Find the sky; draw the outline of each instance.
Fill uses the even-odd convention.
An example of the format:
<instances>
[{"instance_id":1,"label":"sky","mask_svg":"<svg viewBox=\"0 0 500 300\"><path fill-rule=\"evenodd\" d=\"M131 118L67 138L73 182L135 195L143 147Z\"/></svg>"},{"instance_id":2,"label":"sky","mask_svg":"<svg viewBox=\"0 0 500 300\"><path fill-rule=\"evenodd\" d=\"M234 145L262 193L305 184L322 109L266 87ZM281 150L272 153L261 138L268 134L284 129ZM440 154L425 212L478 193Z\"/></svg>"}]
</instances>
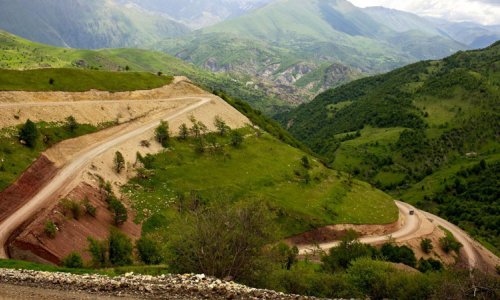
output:
<instances>
[{"instance_id":1,"label":"sky","mask_svg":"<svg viewBox=\"0 0 500 300\"><path fill-rule=\"evenodd\" d=\"M410 12L420 15L443 18L452 21L471 21L485 25L500 25L500 0L348 0L358 7L377 6L382 6Z\"/></svg>"}]
</instances>

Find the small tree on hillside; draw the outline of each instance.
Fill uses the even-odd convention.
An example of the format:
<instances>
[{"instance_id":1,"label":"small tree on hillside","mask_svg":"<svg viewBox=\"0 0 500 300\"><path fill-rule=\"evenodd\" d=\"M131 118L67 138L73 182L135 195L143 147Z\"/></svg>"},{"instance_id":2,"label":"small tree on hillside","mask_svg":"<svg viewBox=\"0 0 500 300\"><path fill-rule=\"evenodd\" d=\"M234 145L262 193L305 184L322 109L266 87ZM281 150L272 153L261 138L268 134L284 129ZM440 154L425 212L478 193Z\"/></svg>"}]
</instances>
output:
<instances>
[{"instance_id":1,"label":"small tree on hillside","mask_svg":"<svg viewBox=\"0 0 500 300\"><path fill-rule=\"evenodd\" d=\"M48 220L45 224L44 230L46 234L49 238L53 239L56 237L57 229L57 228L54 222L50 220Z\"/></svg>"},{"instance_id":2,"label":"small tree on hillside","mask_svg":"<svg viewBox=\"0 0 500 300\"><path fill-rule=\"evenodd\" d=\"M220 116L216 116L214 120L214 125L217 129L218 132L220 136L225 136L230 129L229 126L228 127L226 123Z\"/></svg>"},{"instance_id":3,"label":"small tree on hillside","mask_svg":"<svg viewBox=\"0 0 500 300\"><path fill-rule=\"evenodd\" d=\"M169 143L170 136L169 131L169 126L168 122L162 121L155 131L155 137L156 141L160 143L164 148L168 147Z\"/></svg>"},{"instance_id":4,"label":"small tree on hillside","mask_svg":"<svg viewBox=\"0 0 500 300\"><path fill-rule=\"evenodd\" d=\"M83 266L83 262L82 258L79 253L73 252L66 257L62 260L62 265L67 268L82 268Z\"/></svg>"},{"instance_id":5,"label":"small tree on hillside","mask_svg":"<svg viewBox=\"0 0 500 300\"><path fill-rule=\"evenodd\" d=\"M429 239L423 239L420 244L422 251L427 254L431 253L431 252L433 248L432 241Z\"/></svg>"},{"instance_id":6,"label":"small tree on hillside","mask_svg":"<svg viewBox=\"0 0 500 300\"><path fill-rule=\"evenodd\" d=\"M72 133L77 130L79 125L76 120L73 116L70 116L66 118L66 129L70 132Z\"/></svg>"},{"instance_id":7,"label":"small tree on hillside","mask_svg":"<svg viewBox=\"0 0 500 300\"><path fill-rule=\"evenodd\" d=\"M136 244L136 248L140 258L142 262L148 265L155 265L159 264L163 262L164 258L161 253L159 243L155 240L151 238L147 237L142 237L141 239L137 240Z\"/></svg>"},{"instance_id":8,"label":"small tree on hillside","mask_svg":"<svg viewBox=\"0 0 500 300\"><path fill-rule=\"evenodd\" d=\"M120 174L121 172L125 167L125 160L121 152L117 151L115 154L114 163L114 168L116 173Z\"/></svg>"},{"instance_id":9,"label":"small tree on hillside","mask_svg":"<svg viewBox=\"0 0 500 300\"><path fill-rule=\"evenodd\" d=\"M127 221L128 217L128 213L126 208L121 201L120 201L115 197L111 197L109 204L110 209L114 214L114 222L116 226L122 225L123 224Z\"/></svg>"},{"instance_id":10,"label":"small tree on hillside","mask_svg":"<svg viewBox=\"0 0 500 300\"><path fill-rule=\"evenodd\" d=\"M123 233L113 228L111 231L108 239L109 259L112 265L119 266L130 265L132 262L132 256L133 246L131 241L129 237L128 237Z\"/></svg>"},{"instance_id":11,"label":"small tree on hillside","mask_svg":"<svg viewBox=\"0 0 500 300\"><path fill-rule=\"evenodd\" d=\"M37 128L35 123L28 119L24 125L21 128L19 132L19 140L25 143L28 147L33 148L36 146L37 140L39 136L39 132Z\"/></svg>"},{"instance_id":12,"label":"small tree on hillside","mask_svg":"<svg viewBox=\"0 0 500 300\"><path fill-rule=\"evenodd\" d=\"M311 167L311 165L308 157L307 156L303 156L301 159L301 162L302 166L306 169L310 169Z\"/></svg>"},{"instance_id":13,"label":"small tree on hillside","mask_svg":"<svg viewBox=\"0 0 500 300\"><path fill-rule=\"evenodd\" d=\"M236 130L231 132L231 145L236 148L240 147L242 145L244 138L242 134L238 131L237 132Z\"/></svg>"},{"instance_id":14,"label":"small tree on hillside","mask_svg":"<svg viewBox=\"0 0 500 300\"><path fill-rule=\"evenodd\" d=\"M106 243L102 241L97 240L91 237L88 237L87 239L89 243L87 250L90 254L92 258L92 263L94 267L101 267L106 265L108 248Z\"/></svg>"},{"instance_id":15,"label":"small tree on hillside","mask_svg":"<svg viewBox=\"0 0 500 300\"><path fill-rule=\"evenodd\" d=\"M186 140L188 138L189 134L189 130L186 124L184 122L179 128L179 140Z\"/></svg>"}]
</instances>

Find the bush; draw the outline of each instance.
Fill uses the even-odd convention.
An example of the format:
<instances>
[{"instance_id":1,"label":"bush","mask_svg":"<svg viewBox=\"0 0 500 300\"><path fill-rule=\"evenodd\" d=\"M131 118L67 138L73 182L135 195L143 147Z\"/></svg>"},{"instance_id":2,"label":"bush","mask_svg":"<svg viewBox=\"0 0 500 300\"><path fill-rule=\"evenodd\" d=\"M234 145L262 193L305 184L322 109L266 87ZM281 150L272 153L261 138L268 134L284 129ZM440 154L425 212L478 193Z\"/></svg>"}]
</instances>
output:
<instances>
[{"instance_id":1,"label":"bush","mask_svg":"<svg viewBox=\"0 0 500 300\"><path fill-rule=\"evenodd\" d=\"M463 244L459 243L451 233L447 232L445 237L444 237L439 240L442 250L446 253L448 253L452 251L456 252L458 254L462 245Z\"/></svg>"},{"instance_id":2,"label":"bush","mask_svg":"<svg viewBox=\"0 0 500 300\"><path fill-rule=\"evenodd\" d=\"M76 220L80 220L78 219L80 218L82 213L80 204L74 201L67 199L63 199L62 201L62 205L67 212L71 213L72 217Z\"/></svg>"},{"instance_id":3,"label":"bush","mask_svg":"<svg viewBox=\"0 0 500 300\"><path fill-rule=\"evenodd\" d=\"M25 143L27 147L33 148L36 146L37 140L39 136L39 132L37 128L35 123L28 119L24 125L20 128L19 135L19 140Z\"/></svg>"},{"instance_id":4,"label":"bush","mask_svg":"<svg viewBox=\"0 0 500 300\"><path fill-rule=\"evenodd\" d=\"M115 154L114 163L114 168L116 173L120 174L121 172L125 167L125 160L121 152L117 151Z\"/></svg>"},{"instance_id":5,"label":"bush","mask_svg":"<svg viewBox=\"0 0 500 300\"><path fill-rule=\"evenodd\" d=\"M87 196L83 202L83 206L84 206L86 211L90 216L95 217L96 215L97 208L91 204Z\"/></svg>"},{"instance_id":6,"label":"bush","mask_svg":"<svg viewBox=\"0 0 500 300\"><path fill-rule=\"evenodd\" d=\"M57 228L54 222L50 220L49 220L45 223L44 230L46 234L49 238L53 239L56 237L57 229Z\"/></svg>"},{"instance_id":7,"label":"bush","mask_svg":"<svg viewBox=\"0 0 500 300\"><path fill-rule=\"evenodd\" d=\"M418 263L418 270L424 273L431 271L439 271L443 269L443 265L440 261L430 258L427 260L425 260L421 258Z\"/></svg>"},{"instance_id":8,"label":"bush","mask_svg":"<svg viewBox=\"0 0 500 300\"><path fill-rule=\"evenodd\" d=\"M109 205L110 209L114 214L114 224L118 226L123 224L127 221L128 217L128 213L126 208L121 201L120 201L113 196L110 200Z\"/></svg>"},{"instance_id":9,"label":"bush","mask_svg":"<svg viewBox=\"0 0 500 300\"><path fill-rule=\"evenodd\" d=\"M412 267L416 267L416 263L417 261L413 250L406 246L395 246L391 244L387 243L382 246L381 251L382 256L391 262L398 263L402 263Z\"/></svg>"},{"instance_id":10,"label":"bush","mask_svg":"<svg viewBox=\"0 0 500 300\"><path fill-rule=\"evenodd\" d=\"M231 132L231 145L236 148L241 146L243 142L244 138L242 134L238 131L235 130Z\"/></svg>"},{"instance_id":11,"label":"bush","mask_svg":"<svg viewBox=\"0 0 500 300\"><path fill-rule=\"evenodd\" d=\"M431 252L433 248L432 241L429 239L423 239L420 244L422 251L427 254L431 253Z\"/></svg>"},{"instance_id":12,"label":"bush","mask_svg":"<svg viewBox=\"0 0 500 300\"><path fill-rule=\"evenodd\" d=\"M68 131L72 133L77 130L79 125L76 120L73 116L70 116L66 118L66 124L65 126Z\"/></svg>"},{"instance_id":13,"label":"bush","mask_svg":"<svg viewBox=\"0 0 500 300\"><path fill-rule=\"evenodd\" d=\"M88 237L87 239L89 243L87 250L90 254L92 258L92 263L94 267L102 267L106 265L108 248L106 242L97 240L92 238L93 237Z\"/></svg>"},{"instance_id":14,"label":"bush","mask_svg":"<svg viewBox=\"0 0 500 300\"><path fill-rule=\"evenodd\" d=\"M169 143L170 136L169 131L169 126L168 122L162 121L155 131L155 137L156 141L160 143L164 148L168 147Z\"/></svg>"},{"instance_id":15,"label":"bush","mask_svg":"<svg viewBox=\"0 0 500 300\"><path fill-rule=\"evenodd\" d=\"M148 265L154 265L159 264L163 262L164 258L161 253L159 243L151 238L147 237L142 237L141 239L137 240L136 244L136 248L138 252L140 258L142 262Z\"/></svg>"},{"instance_id":16,"label":"bush","mask_svg":"<svg viewBox=\"0 0 500 300\"><path fill-rule=\"evenodd\" d=\"M170 227L168 248L170 253L169 262L173 272L184 273L200 273L221 278L229 277L239 280L247 281L266 273L264 270L269 267L265 246L274 240L276 236L276 229L273 217L268 208L260 202L248 202L232 205L224 200L213 201L209 207L202 207L185 214L173 221Z\"/></svg>"},{"instance_id":17,"label":"bush","mask_svg":"<svg viewBox=\"0 0 500 300\"><path fill-rule=\"evenodd\" d=\"M131 240L124 234L116 229L112 229L109 236L108 240L109 252L109 260L111 264L115 266L119 266L130 265L132 262L132 252L133 248Z\"/></svg>"},{"instance_id":18,"label":"bush","mask_svg":"<svg viewBox=\"0 0 500 300\"><path fill-rule=\"evenodd\" d=\"M230 129L225 122L220 116L216 116L214 120L214 125L217 129L218 132L220 136L225 136Z\"/></svg>"},{"instance_id":19,"label":"bush","mask_svg":"<svg viewBox=\"0 0 500 300\"><path fill-rule=\"evenodd\" d=\"M71 268L82 268L83 266L83 261L81 255L75 252L73 252L63 259L62 264L64 267Z\"/></svg>"},{"instance_id":20,"label":"bush","mask_svg":"<svg viewBox=\"0 0 500 300\"><path fill-rule=\"evenodd\" d=\"M181 140L186 140L188 138L189 134L189 130L186 124L184 123L180 125L179 130L179 134L178 139Z\"/></svg>"},{"instance_id":21,"label":"bush","mask_svg":"<svg viewBox=\"0 0 500 300\"><path fill-rule=\"evenodd\" d=\"M301 159L301 162L302 166L306 169L310 169L311 167L311 165L308 157L307 156L303 156Z\"/></svg>"},{"instance_id":22,"label":"bush","mask_svg":"<svg viewBox=\"0 0 500 300\"><path fill-rule=\"evenodd\" d=\"M360 243L357 239L357 235L354 231L350 231L342 240L339 246L334 248L330 249L329 255L323 257L322 260L323 265L323 269L329 272L333 273L340 270L345 270L350 266L352 261L358 258L363 257L375 257L377 254L377 250L373 247L369 245Z\"/></svg>"}]
</instances>

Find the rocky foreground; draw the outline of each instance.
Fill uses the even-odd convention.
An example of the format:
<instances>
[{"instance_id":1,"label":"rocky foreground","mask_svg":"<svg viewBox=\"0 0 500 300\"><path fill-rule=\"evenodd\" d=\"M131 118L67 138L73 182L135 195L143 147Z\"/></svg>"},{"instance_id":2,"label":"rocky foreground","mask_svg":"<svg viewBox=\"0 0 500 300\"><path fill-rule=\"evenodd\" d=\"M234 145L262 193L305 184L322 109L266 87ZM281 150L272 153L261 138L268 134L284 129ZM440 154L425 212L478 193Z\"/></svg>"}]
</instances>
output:
<instances>
[{"instance_id":1,"label":"rocky foreground","mask_svg":"<svg viewBox=\"0 0 500 300\"><path fill-rule=\"evenodd\" d=\"M163 275L155 277L130 273L117 277L111 277L100 275L78 275L63 273L56 273L25 270L0 269L0 283L34 287L56 290L63 292L81 292L98 295L104 295L130 297L145 299L269 299L317 299L317 298L283 294L274 291L250 288L233 282L224 281L203 275L188 274L184 275Z\"/></svg>"}]
</instances>

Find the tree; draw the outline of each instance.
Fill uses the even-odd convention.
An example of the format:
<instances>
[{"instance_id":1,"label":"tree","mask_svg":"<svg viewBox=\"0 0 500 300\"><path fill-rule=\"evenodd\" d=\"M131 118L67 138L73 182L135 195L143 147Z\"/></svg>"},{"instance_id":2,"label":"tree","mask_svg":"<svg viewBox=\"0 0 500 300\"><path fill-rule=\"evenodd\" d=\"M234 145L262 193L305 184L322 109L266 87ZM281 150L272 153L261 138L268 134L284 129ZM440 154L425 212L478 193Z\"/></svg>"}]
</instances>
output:
<instances>
[{"instance_id":1,"label":"tree","mask_svg":"<svg viewBox=\"0 0 500 300\"><path fill-rule=\"evenodd\" d=\"M20 141L25 143L28 147L33 148L36 146L37 140L39 136L39 132L37 128L35 123L28 119L24 125L21 128L19 132L19 139Z\"/></svg>"},{"instance_id":2,"label":"tree","mask_svg":"<svg viewBox=\"0 0 500 300\"><path fill-rule=\"evenodd\" d=\"M217 129L218 132L220 136L225 136L230 129L227 125L225 121L219 116L216 116L214 119L214 125Z\"/></svg>"},{"instance_id":3,"label":"tree","mask_svg":"<svg viewBox=\"0 0 500 300\"><path fill-rule=\"evenodd\" d=\"M122 225L123 224L127 221L128 217L127 209L126 208L121 201L115 198L117 197L112 197L110 200L109 205L110 209L114 214L114 222L116 226Z\"/></svg>"},{"instance_id":4,"label":"tree","mask_svg":"<svg viewBox=\"0 0 500 300\"><path fill-rule=\"evenodd\" d=\"M447 233L445 237L440 238L439 242L442 249L445 253L450 253L448 252L454 251L458 254L462 245L463 244L459 243L451 233Z\"/></svg>"},{"instance_id":5,"label":"tree","mask_svg":"<svg viewBox=\"0 0 500 300\"><path fill-rule=\"evenodd\" d=\"M107 255L108 249L107 245L104 241L100 241L95 239L91 237L88 237L87 239L89 243L87 250L90 254L92 258L92 263L94 267L101 267L106 265L107 259Z\"/></svg>"},{"instance_id":6,"label":"tree","mask_svg":"<svg viewBox=\"0 0 500 300\"><path fill-rule=\"evenodd\" d=\"M328 255L327 255L322 258L323 268L327 271L333 273L339 270L345 270L350 266L352 261L358 258L363 257L372 257L376 256L377 252L375 248L367 244L363 244L357 240L357 233L353 231L349 231L345 237L342 240L339 246L331 249Z\"/></svg>"},{"instance_id":7,"label":"tree","mask_svg":"<svg viewBox=\"0 0 500 300\"><path fill-rule=\"evenodd\" d=\"M417 261L414 252L409 247L405 246L397 246L387 243L382 246L381 251L382 256L391 262L398 263L402 263L415 268Z\"/></svg>"},{"instance_id":8,"label":"tree","mask_svg":"<svg viewBox=\"0 0 500 300\"><path fill-rule=\"evenodd\" d=\"M231 145L236 148L240 147L242 144L244 139L242 134L238 131L235 130L231 132Z\"/></svg>"},{"instance_id":9,"label":"tree","mask_svg":"<svg viewBox=\"0 0 500 300\"><path fill-rule=\"evenodd\" d=\"M211 201L210 207L204 207L186 213L172 222L170 227L168 247L172 255L168 258L174 272L185 273L200 273L221 278L230 277L237 279L247 278L259 270L269 265L265 259L266 255L265 247L276 238L276 226L268 207L260 202L247 202L231 205L226 199L218 199L218 201Z\"/></svg>"},{"instance_id":10,"label":"tree","mask_svg":"<svg viewBox=\"0 0 500 300\"><path fill-rule=\"evenodd\" d=\"M422 251L427 254L431 253L431 252L433 248L432 241L429 239L423 239L420 244Z\"/></svg>"},{"instance_id":11,"label":"tree","mask_svg":"<svg viewBox=\"0 0 500 300\"><path fill-rule=\"evenodd\" d=\"M181 140L187 140L187 139L189 135L189 130L186 124L184 123L180 125L179 130L179 134L178 139Z\"/></svg>"},{"instance_id":12,"label":"tree","mask_svg":"<svg viewBox=\"0 0 500 300\"><path fill-rule=\"evenodd\" d=\"M148 265L154 265L159 264L163 262L164 258L161 253L159 243L155 240L151 238L143 236L141 239L137 240L136 244L136 248L140 258L142 262Z\"/></svg>"},{"instance_id":13,"label":"tree","mask_svg":"<svg viewBox=\"0 0 500 300\"><path fill-rule=\"evenodd\" d=\"M301 159L301 163L304 168L306 169L310 169L311 167L311 165L308 157L304 155Z\"/></svg>"},{"instance_id":14,"label":"tree","mask_svg":"<svg viewBox=\"0 0 500 300\"><path fill-rule=\"evenodd\" d=\"M131 240L123 233L113 228L110 233L108 240L109 252L109 260L112 265L119 266L130 265L132 262L132 252L133 248Z\"/></svg>"},{"instance_id":15,"label":"tree","mask_svg":"<svg viewBox=\"0 0 500 300\"><path fill-rule=\"evenodd\" d=\"M55 224L52 220L49 220L45 223L44 230L46 234L49 238L53 239L56 237L57 229L57 228Z\"/></svg>"},{"instance_id":16,"label":"tree","mask_svg":"<svg viewBox=\"0 0 500 300\"><path fill-rule=\"evenodd\" d=\"M156 128L155 133L155 137L156 141L160 143L164 148L168 147L169 143L170 136L169 131L169 126L168 122L162 121L161 121L160 125Z\"/></svg>"},{"instance_id":17,"label":"tree","mask_svg":"<svg viewBox=\"0 0 500 300\"><path fill-rule=\"evenodd\" d=\"M78 124L76 120L73 116L70 116L66 118L66 128L69 132L73 133L76 129L78 129L79 124Z\"/></svg>"},{"instance_id":18,"label":"tree","mask_svg":"<svg viewBox=\"0 0 500 300\"><path fill-rule=\"evenodd\" d=\"M62 265L67 268L82 268L83 266L83 262L82 258L79 253L73 252L72 252L62 260Z\"/></svg>"},{"instance_id":19,"label":"tree","mask_svg":"<svg viewBox=\"0 0 500 300\"><path fill-rule=\"evenodd\" d=\"M114 168L116 173L120 174L121 172L125 167L125 160L121 152L117 151L115 154L114 163Z\"/></svg>"}]
</instances>

